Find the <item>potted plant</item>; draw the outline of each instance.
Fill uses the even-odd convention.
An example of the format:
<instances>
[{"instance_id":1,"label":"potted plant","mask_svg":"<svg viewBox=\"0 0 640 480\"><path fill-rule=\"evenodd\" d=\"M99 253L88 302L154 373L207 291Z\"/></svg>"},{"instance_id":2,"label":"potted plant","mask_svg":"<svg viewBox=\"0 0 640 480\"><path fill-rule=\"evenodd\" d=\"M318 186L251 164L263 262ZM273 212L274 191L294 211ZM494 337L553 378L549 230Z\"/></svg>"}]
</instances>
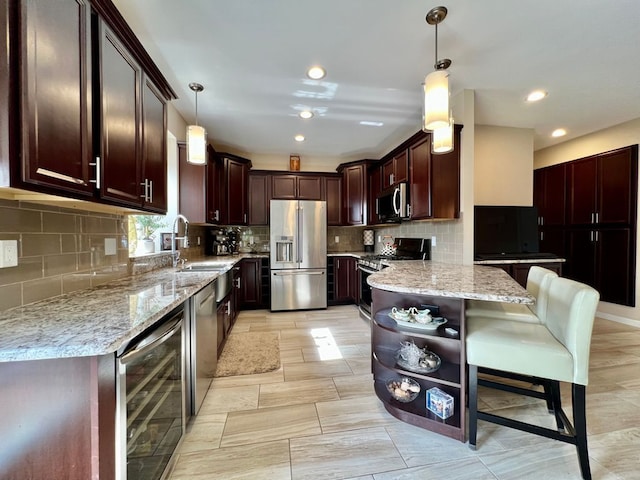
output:
<instances>
[{"instance_id":1,"label":"potted plant","mask_svg":"<svg viewBox=\"0 0 640 480\"><path fill-rule=\"evenodd\" d=\"M145 253L152 253L155 251L154 234L159 228L166 226L163 216L153 215L136 215L133 216L136 226L137 237L141 239L142 251Z\"/></svg>"}]
</instances>

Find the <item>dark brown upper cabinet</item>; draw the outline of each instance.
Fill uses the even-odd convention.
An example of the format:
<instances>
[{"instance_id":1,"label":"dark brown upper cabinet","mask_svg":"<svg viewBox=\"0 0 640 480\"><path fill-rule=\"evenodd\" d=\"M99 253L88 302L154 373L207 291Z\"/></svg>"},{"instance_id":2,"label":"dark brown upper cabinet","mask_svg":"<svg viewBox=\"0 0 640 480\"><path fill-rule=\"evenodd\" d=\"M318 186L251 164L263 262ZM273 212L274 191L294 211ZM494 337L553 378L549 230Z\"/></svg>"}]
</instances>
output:
<instances>
[{"instance_id":1,"label":"dark brown upper cabinet","mask_svg":"<svg viewBox=\"0 0 640 480\"><path fill-rule=\"evenodd\" d=\"M567 218L569 225L609 224L629 224L635 221L636 205L638 145L634 145L598 155L567 163L568 191L569 196Z\"/></svg>"},{"instance_id":2,"label":"dark brown upper cabinet","mask_svg":"<svg viewBox=\"0 0 640 480\"><path fill-rule=\"evenodd\" d=\"M11 0L0 7L0 50L7 55L0 69L0 185L43 193L113 204L161 213L166 212L166 101L177 97L110 0L70 0L44 1Z\"/></svg>"},{"instance_id":3,"label":"dark brown upper cabinet","mask_svg":"<svg viewBox=\"0 0 640 480\"><path fill-rule=\"evenodd\" d=\"M342 225L342 176L338 175L327 175L325 178L325 185L327 213L327 224L330 226L338 226Z\"/></svg>"},{"instance_id":4,"label":"dark brown upper cabinet","mask_svg":"<svg viewBox=\"0 0 640 480\"><path fill-rule=\"evenodd\" d=\"M368 217L367 222L370 226L379 223L378 210L378 197L382 190L382 166L375 164L369 167L368 178Z\"/></svg>"},{"instance_id":5,"label":"dark brown upper cabinet","mask_svg":"<svg viewBox=\"0 0 640 480\"><path fill-rule=\"evenodd\" d=\"M261 225L265 226L269 224L271 189L270 175L266 172L262 171L258 172L250 171L248 178L248 211L249 225Z\"/></svg>"},{"instance_id":6,"label":"dark brown upper cabinet","mask_svg":"<svg viewBox=\"0 0 640 480\"><path fill-rule=\"evenodd\" d=\"M7 55L0 65L0 91L2 96L0 118L0 185L66 195L85 199L93 196L95 187L91 182L94 178L92 145L91 10L88 2L80 0L61 0L56 2L42 1L3 1L0 10L0 51Z\"/></svg>"},{"instance_id":7,"label":"dark brown upper cabinet","mask_svg":"<svg viewBox=\"0 0 640 480\"><path fill-rule=\"evenodd\" d=\"M340 165L337 172L342 173L343 177L342 192L343 190L343 225L366 225L367 217L368 185L368 166L374 161L368 160L361 160Z\"/></svg>"},{"instance_id":8,"label":"dark brown upper cabinet","mask_svg":"<svg viewBox=\"0 0 640 480\"><path fill-rule=\"evenodd\" d=\"M382 168L382 189L399 184L399 183L408 181L409 173L409 158L407 148L395 154L392 158L391 158L383 163Z\"/></svg>"},{"instance_id":9,"label":"dark brown upper cabinet","mask_svg":"<svg viewBox=\"0 0 640 480\"><path fill-rule=\"evenodd\" d=\"M244 225L248 224L248 196L247 192L248 174L252 164L250 160L227 153L219 153L215 155L219 170L218 185L220 196L218 197L221 203L220 208L220 219L218 223L232 225Z\"/></svg>"},{"instance_id":10,"label":"dark brown upper cabinet","mask_svg":"<svg viewBox=\"0 0 640 480\"><path fill-rule=\"evenodd\" d=\"M542 227L548 227L561 225L565 225L566 197L566 171L565 164L561 164L539 169L534 171L534 197L533 202L538 211L538 224Z\"/></svg>"},{"instance_id":11,"label":"dark brown upper cabinet","mask_svg":"<svg viewBox=\"0 0 640 480\"><path fill-rule=\"evenodd\" d=\"M274 174L271 176L272 184L272 199L279 199L322 200L324 196L323 193L323 179L321 175L313 174L309 175L301 174Z\"/></svg>"}]
</instances>

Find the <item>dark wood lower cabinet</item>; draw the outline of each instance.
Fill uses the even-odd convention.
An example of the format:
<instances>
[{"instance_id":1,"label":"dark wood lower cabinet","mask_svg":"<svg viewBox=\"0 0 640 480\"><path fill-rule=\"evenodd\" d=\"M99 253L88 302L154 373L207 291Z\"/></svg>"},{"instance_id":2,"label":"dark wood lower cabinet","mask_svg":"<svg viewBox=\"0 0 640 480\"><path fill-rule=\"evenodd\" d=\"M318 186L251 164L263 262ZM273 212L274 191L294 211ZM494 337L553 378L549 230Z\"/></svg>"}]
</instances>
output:
<instances>
[{"instance_id":1,"label":"dark wood lower cabinet","mask_svg":"<svg viewBox=\"0 0 640 480\"><path fill-rule=\"evenodd\" d=\"M328 303L335 305L356 303L358 300L359 284L357 266L355 258L350 256L335 256L328 259L332 263L330 284L328 285ZM329 288L333 288L330 293Z\"/></svg>"},{"instance_id":2,"label":"dark wood lower cabinet","mask_svg":"<svg viewBox=\"0 0 640 480\"><path fill-rule=\"evenodd\" d=\"M592 286L600 292L600 300L607 302L630 306L635 306L635 250L634 246L635 238L630 228L603 228L601 229L583 229L569 230L567 234L568 254L567 261L566 276Z\"/></svg>"},{"instance_id":3,"label":"dark wood lower cabinet","mask_svg":"<svg viewBox=\"0 0 640 480\"><path fill-rule=\"evenodd\" d=\"M241 263L241 300L240 305L241 309L254 309L263 308L261 287L262 287L261 267L262 259L258 258L244 258Z\"/></svg>"},{"instance_id":4,"label":"dark wood lower cabinet","mask_svg":"<svg viewBox=\"0 0 640 480\"><path fill-rule=\"evenodd\" d=\"M559 261L557 262L529 262L525 263L519 262L507 263L485 264L494 267L503 269L522 286L526 288L526 284L529 271L532 266L536 265L553 271L559 275L562 275L562 270L563 262Z\"/></svg>"}]
</instances>

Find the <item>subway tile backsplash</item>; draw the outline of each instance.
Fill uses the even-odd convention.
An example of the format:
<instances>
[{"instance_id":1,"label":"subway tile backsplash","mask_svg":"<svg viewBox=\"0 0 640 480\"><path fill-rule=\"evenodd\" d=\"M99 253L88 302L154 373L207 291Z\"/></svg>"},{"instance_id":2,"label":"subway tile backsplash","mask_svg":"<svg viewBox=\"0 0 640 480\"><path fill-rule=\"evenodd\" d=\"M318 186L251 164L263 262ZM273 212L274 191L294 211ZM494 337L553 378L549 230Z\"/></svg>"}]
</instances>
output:
<instances>
[{"instance_id":1,"label":"subway tile backsplash","mask_svg":"<svg viewBox=\"0 0 640 480\"><path fill-rule=\"evenodd\" d=\"M128 275L128 259L126 217L122 215L105 214L18 201L0 199L0 239L14 239L18 241L18 266L0 269L0 310L6 309L77 290L94 286ZM104 255L105 238L115 238L117 247L116 255Z\"/></svg>"}]
</instances>

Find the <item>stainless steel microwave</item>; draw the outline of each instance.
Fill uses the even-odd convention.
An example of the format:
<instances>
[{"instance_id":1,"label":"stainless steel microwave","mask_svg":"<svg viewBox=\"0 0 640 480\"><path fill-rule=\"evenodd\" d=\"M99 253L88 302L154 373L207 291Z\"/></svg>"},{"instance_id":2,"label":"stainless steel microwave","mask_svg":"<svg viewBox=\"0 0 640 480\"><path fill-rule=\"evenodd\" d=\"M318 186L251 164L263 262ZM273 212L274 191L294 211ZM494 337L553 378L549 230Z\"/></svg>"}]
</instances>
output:
<instances>
[{"instance_id":1,"label":"stainless steel microwave","mask_svg":"<svg viewBox=\"0 0 640 480\"><path fill-rule=\"evenodd\" d=\"M398 223L403 219L409 218L408 191L408 187L407 183L403 182L383 190L379 195L376 202L376 207L379 221L382 223Z\"/></svg>"}]
</instances>

